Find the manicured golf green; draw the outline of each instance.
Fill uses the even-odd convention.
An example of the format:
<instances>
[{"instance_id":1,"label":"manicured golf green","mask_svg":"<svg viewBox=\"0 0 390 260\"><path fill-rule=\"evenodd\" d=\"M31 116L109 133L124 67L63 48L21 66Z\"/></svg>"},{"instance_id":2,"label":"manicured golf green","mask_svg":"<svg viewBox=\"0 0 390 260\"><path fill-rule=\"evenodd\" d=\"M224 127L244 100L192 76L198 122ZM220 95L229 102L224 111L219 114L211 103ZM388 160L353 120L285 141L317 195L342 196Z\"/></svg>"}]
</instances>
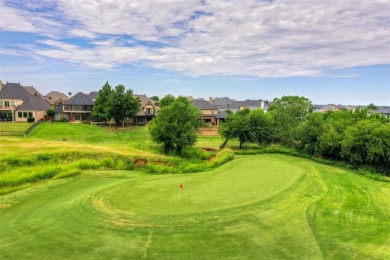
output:
<instances>
[{"instance_id":1,"label":"manicured golf green","mask_svg":"<svg viewBox=\"0 0 390 260\"><path fill-rule=\"evenodd\" d=\"M27 189L0 196L0 259L116 259L120 258L195 259L245 258L250 259L390 259L390 183L378 182L360 176L348 171L312 162L308 160L282 155L241 156L210 172L189 174L151 175L133 171L89 172L64 179L52 180ZM178 188L181 183L185 189Z\"/></svg>"}]
</instances>

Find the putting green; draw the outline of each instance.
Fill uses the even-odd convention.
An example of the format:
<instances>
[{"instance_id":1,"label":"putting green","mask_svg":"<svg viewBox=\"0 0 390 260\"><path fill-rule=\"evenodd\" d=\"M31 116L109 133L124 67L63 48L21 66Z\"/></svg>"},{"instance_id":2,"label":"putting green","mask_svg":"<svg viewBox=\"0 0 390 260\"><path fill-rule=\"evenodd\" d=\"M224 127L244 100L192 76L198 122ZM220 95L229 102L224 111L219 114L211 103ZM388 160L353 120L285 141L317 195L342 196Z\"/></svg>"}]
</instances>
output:
<instances>
[{"instance_id":1,"label":"putting green","mask_svg":"<svg viewBox=\"0 0 390 260\"><path fill-rule=\"evenodd\" d=\"M233 161L213 171L204 173L173 175L151 175L135 172L87 172L75 177L53 181L0 197L0 258L27 258L32 259L53 258L82 259L117 258L312 258L370 258L385 259L390 257L390 251L387 246L390 241L388 220L390 216L390 187L388 183L375 182L340 169L318 164L307 160L281 155L239 156Z\"/></svg>"}]
</instances>

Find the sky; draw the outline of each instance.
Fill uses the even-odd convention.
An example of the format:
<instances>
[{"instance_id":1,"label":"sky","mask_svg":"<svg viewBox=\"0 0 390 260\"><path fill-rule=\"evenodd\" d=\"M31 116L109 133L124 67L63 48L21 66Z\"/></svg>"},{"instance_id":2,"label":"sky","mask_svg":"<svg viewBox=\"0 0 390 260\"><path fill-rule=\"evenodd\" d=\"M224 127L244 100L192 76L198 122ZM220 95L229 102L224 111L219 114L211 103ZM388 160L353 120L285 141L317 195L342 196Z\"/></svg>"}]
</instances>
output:
<instances>
[{"instance_id":1,"label":"sky","mask_svg":"<svg viewBox=\"0 0 390 260\"><path fill-rule=\"evenodd\" d=\"M223 97L227 96L236 100L255 99L271 100L284 95L296 95L308 97L314 104L390 105L390 0L302 0L298 1L284 0L182 0L117 0L0 0L0 79L4 82L19 82L25 86L34 86L44 95L53 90L72 93L97 91L108 81L113 87L121 83L138 94L163 96L167 94L192 96L196 98Z\"/></svg>"}]
</instances>

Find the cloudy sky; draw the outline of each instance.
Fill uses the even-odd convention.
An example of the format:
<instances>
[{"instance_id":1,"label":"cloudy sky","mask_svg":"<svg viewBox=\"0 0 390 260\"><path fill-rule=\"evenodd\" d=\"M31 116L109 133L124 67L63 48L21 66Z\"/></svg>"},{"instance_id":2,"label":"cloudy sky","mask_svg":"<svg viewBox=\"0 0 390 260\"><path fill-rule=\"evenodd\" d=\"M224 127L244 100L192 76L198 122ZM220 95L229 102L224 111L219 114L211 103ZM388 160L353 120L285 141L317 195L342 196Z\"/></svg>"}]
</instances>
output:
<instances>
[{"instance_id":1,"label":"cloudy sky","mask_svg":"<svg viewBox=\"0 0 390 260\"><path fill-rule=\"evenodd\" d=\"M33 85L44 94L52 90L65 92L98 91L107 80L112 86L123 84L137 93L162 96L169 93L176 95L190 95L202 98L228 96L235 99L271 99L285 95L297 95L309 97L314 103L369 104L390 105L390 0L299 0L234 0L230 1L184 0L117 0L0 0L0 79L4 82L19 82L23 85Z\"/></svg>"}]
</instances>

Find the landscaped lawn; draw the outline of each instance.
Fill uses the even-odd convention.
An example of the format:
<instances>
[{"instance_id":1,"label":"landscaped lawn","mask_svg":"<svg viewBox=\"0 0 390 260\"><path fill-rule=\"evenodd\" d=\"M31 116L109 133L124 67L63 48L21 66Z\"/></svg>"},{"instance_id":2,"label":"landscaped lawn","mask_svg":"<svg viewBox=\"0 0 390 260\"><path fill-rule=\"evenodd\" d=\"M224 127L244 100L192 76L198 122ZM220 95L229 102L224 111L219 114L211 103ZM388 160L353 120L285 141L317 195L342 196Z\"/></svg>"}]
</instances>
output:
<instances>
[{"instance_id":1,"label":"landscaped lawn","mask_svg":"<svg viewBox=\"0 0 390 260\"><path fill-rule=\"evenodd\" d=\"M386 182L377 182L345 170L316 163L308 160L282 155L257 155L253 156L239 156L235 160L209 172L188 174L153 175L132 171L88 171L73 177L46 182L27 189L0 196L0 258L9 259L49 259L155 258L159 259L186 258L198 259L233 258L264 259L286 258L303 259L390 259L390 184ZM179 189L180 182L184 187L183 191Z\"/></svg>"},{"instance_id":2,"label":"landscaped lawn","mask_svg":"<svg viewBox=\"0 0 390 260\"><path fill-rule=\"evenodd\" d=\"M0 122L0 131L17 131L24 132L33 124L31 123L23 123L5 122Z\"/></svg>"}]
</instances>

